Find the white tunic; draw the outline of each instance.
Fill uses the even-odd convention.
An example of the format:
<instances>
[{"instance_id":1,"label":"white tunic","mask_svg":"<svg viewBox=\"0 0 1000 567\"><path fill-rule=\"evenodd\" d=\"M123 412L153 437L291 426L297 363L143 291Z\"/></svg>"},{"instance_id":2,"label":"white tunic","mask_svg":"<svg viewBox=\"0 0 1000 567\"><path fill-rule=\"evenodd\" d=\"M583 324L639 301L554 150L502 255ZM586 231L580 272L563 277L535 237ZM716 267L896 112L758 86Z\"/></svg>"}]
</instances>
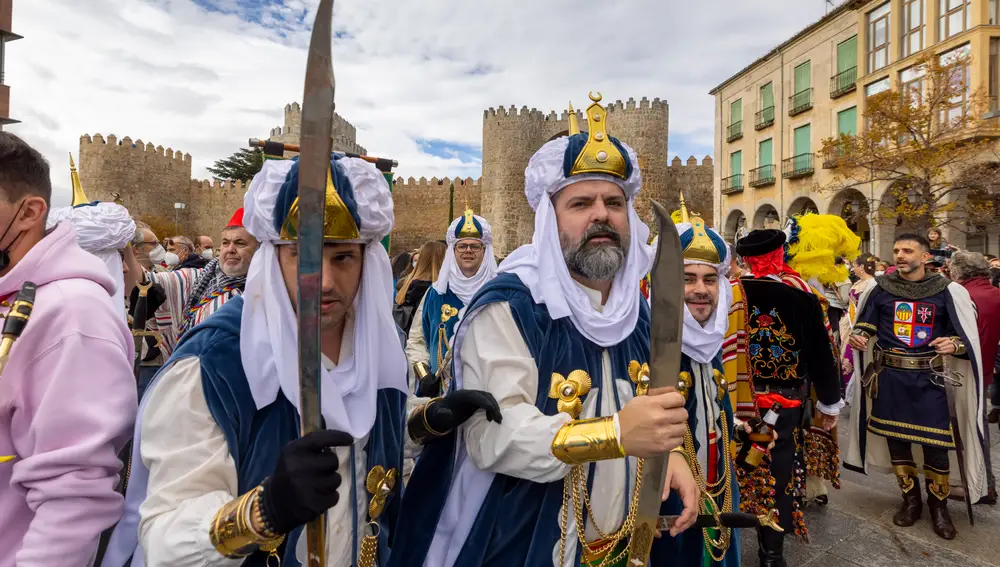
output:
<instances>
[{"instance_id":1,"label":"white tunic","mask_svg":"<svg viewBox=\"0 0 1000 567\"><path fill-rule=\"evenodd\" d=\"M551 376L539 377L537 367L517 327L507 302L489 304L475 315L461 344L463 389L486 390L494 395L501 408L504 420L499 424L490 422L479 411L463 426L465 448L469 457L460 464L459 478L453 484L425 563L426 567L452 567L478 512L482 495L465 494L462 469L467 467L541 483L560 481L569 473L571 467L553 456L551 446L557 431L572 418L567 414L545 415L535 405L540 379L548 386ZM605 533L615 531L624 520L627 504L633 488L636 460L630 457L626 479L626 459L597 462L590 500L596 521ZM613 415L632 398L631 385L626 381L617 380L618 404L613 393L613 375L627 376L625 367L612 372L610 354L604 350L601 376L592 376L593 388L586 397L580 418ZM563 567L575 565L577 535L574 515L570 509L565 561ZM601 310L601 293L584 287L595 309ZM586 537L589 541L597 538L597 533L588 522ZM553 547L553 565L558 566L559 542ZM600 391L601 407L596 407Z\"/></svg>"},{"instance_id":2,"label":"white tunic","mask_svg":"<svg viewBox=\"0 0 1000 567\"><path fill-rule=\"evenodd\" d=\"M243 559L226 559L216 551L209 541L210 524L219 508L239 496L237 471L223 434L210 413L203 392L199 360L193 357L178 360L149 392L141 428L141 457L149 472L147 495L140 507L139 536L147 567L206 567L239 566ZM350 567L355 560L350 539L353 531L350 501L350 447L335 448L340 461L339 473L344 480L338 490L341 499L327 514L327 564L331 567ZM366 437L355 442L359 523L359 538L367 516L367 495L364 483L367 470ZM349 356L353 347L353 336L349 325L342 342L342 356ZM324 355L323 362L328 369L335 365Z\"/></svg>"}]
</instances>

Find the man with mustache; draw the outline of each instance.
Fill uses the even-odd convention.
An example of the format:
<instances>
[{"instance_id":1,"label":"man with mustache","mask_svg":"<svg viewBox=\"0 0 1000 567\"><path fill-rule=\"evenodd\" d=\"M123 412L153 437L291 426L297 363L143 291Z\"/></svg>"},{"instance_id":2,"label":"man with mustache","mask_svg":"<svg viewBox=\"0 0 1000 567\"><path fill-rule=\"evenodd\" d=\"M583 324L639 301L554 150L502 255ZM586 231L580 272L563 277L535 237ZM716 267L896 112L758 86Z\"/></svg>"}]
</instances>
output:
<instances>
[{"instance_id":1,"label":"man with mustache","mask_svg":"<svg viewBox=\"0 0 1000 567\"><path fill-rule=\"evenodd\" d=\"M746 263L749 270L732 284L733 299L726 339L723 346L723 364L727 383L736 387L730 389L735 404L736 418L757 424L776 405L779 417L773 427L778 436L766 459L755 468L749 463L738 468L742 512L765 514L776 508L782 533L764 526L758 530L758 555L761 567L786 567L783 550L785 533L805 536L807 532L800 507L805 493L806 470L803 422L814 394L822 428L828 432L835 426L844 403L841 399L839 369L819 297L784 261L786 235L781 230L753 230L736 243L735 251Z\"/></svg>"},{"instance_id":2,"label":"man with mustache","mask_svg":"<svg viewBox=\"0 0 1000 567\"><path fill-rule=\"evenodd\" d=\"M943 539L952 540L957 534L946 505L951 490L950 473L957 461L948 454L956 446L945 385L939 375L949 364L962 383L952 385L968 480L968 497L974 503L989 496L989 464L982 389L983 383L976 311L968 291L958 283L927 272L925 264L931 257L930 243L919 234L902 234L896 238L893 250L896 272L875 278L859 299L857 320L850 339L856 361L852 389L852 406L860 413L850 432L845 466L863 472L895 473L904 499L892 522L901 527L913 526L923 514L918 455L921 460L931 522L934 532ZM871 340L878 340L874 353L881 369L862 383L867 361L863 355ZM913 451L913 445L920 445L919 453Z\"/></svg>"},{"instance_id":3,"label":"man with mustache","mask_svg":"<svg viewBox=\"0 0 1000 567\"><path fill-rule=\"evenodd\" d=\"M499 402L503 421L490 422L478 413L458 429L425 446L407 486L389 566L478 567L486 564L549 567L625 564L631 533L629 510L636 496L637 458L663 454L680 446L688 425L683 395L659 390L636 396L639 374L628 369L649 362L649 308L639 292L640 279L652 267L652 249L646 245L649 231L632 207L642 181L635 152L607 133L607 112L599 103L601 95L591 95L593 102L587 110L589 134L580 134L572 113L569 134L545 143L531 158L525 172L525 194L536 215L533 242L512 252L500 266L500 274L477 293L456 328L453 347L453 389L486 390ZM697 511L697 487L682 451L671 453L664 494L678 492L685 507L672 535L693 524ZM414 415L435 407L433 400Z\"/></svg>"},{"instance_id":4,"label":"man with mustache","mask_svg":"<svg viewBox=\"0 0 1000 567\"><path fill-rule=\"evenodd\" d=\"M726 512L739 511L739 490L730 450L730 438L734 436L734 417L727 384L722 371L722 347L728 325L728 315L733 293L725 277L730 265L728 246L720 234L705 226L704 220L694 213L689 216L683 200L678 220L675 212L676 227L684 249L684 295L685 305L680 380L688 414L688 432L684 440L683 449L693 469L705 509ZM740 534L734 529L717 530L705 528L700 530L689 530L674 537L666 537L653 546L651 565L703 565L736 567L740 565ZM666 514L678 514L682 506L679 499L672 495L664 505Z\"/></svg>"},{"instance_id":5,"label":"man with mustache","mask_svg":"<svg viewBox=\"0 0 1000 567\"><path fill-rule=\"evenodd\" d=\"M419 383L415 380L411 386L418 396L431 397L439 395L441 388L441 372L444 361L448 358L449 348L460 313L482 286L495 277L498 268L493 253L491 226L486 219L466 209L464 215L456 219L449 225L446 235L447 251L437 279L421 301L417 309L420 316L420 324L411 325L406 350L409 363L415 367L419 362L428 365L430 374Z\"/></svg>"}]
</instances>

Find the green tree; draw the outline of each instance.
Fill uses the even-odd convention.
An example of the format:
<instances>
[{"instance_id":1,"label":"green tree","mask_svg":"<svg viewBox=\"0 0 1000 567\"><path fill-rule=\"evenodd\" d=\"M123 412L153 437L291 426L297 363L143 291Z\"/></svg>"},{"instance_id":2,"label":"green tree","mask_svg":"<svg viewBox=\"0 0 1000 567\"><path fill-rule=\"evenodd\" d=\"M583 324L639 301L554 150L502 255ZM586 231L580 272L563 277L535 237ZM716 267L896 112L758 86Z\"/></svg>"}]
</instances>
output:
<instances>
[{"instance_id":1,"label":"green tree","mask_svg":"<svg viewBox=\"0 0 1000 567\"><path fill-rule=\"evenodd\" d=\"M217 178L223 180L240 181L250 181L261 169L263 165L263 151L259 148L242 148L228 158L217 160L213 166L206 169Z\"/></svg>"}]
</instances>

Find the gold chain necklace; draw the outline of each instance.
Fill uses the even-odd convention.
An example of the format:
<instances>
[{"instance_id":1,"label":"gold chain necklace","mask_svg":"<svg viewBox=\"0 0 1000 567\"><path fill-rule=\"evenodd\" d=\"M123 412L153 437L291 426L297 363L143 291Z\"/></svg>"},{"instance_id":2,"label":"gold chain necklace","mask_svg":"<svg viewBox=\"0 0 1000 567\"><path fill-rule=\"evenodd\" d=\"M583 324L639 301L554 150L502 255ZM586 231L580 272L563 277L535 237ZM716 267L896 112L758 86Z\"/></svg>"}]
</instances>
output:
<instances>
[{"instance_id":1,"label":"gold chain necklace","mask_svg":"<svg viewBox=\"0 0 1000 567\"><path fill-rule=\"evenodd\" d=\"M722 513L732 512L733 503L731 481L731 466L726 462L722 482L709 485L703 472L694 447L693 437L689 427L684 436L684 449L688 456L692 471L702 495L699 499L699 514L703 514L717 516L719 512L716 497L723 495ZM706 549L713 560L719 563L723 560L730 544L731 536L731 528L719 528L720 536L717 540L709 536L709 528L702 528L703 536ZM729 425L724 412L720 414L722 434L722 446L724 452L729 445Z\"/></svg>"}]
</instances>

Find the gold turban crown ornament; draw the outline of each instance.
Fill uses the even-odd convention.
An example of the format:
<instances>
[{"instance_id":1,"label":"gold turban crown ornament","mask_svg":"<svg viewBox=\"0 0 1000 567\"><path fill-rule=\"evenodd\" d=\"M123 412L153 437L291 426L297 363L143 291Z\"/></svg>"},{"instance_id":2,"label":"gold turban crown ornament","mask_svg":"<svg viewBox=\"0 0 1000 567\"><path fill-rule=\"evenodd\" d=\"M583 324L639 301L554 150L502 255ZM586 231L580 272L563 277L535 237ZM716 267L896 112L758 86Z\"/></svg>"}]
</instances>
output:
<instances>
[{"instance_id":1,"label":"gold turban crown ornament","mask_svg":"<svg viewBox=\"0 0 1000 567\"><path fill-rule=\"evenodd\" d=\"M590 93L589 97L593 103L586 109L589 130L587 141L573 165L569 176L588 173L597 173L610 175L623 180L627 178L628 164L628 156L613 143L607 131L607 110L598 103L603 99L600 93ZM575 114L570 104L569 134L579 133L579 127Z\"/></svg>"},{"instance_id":2,"label":"gold turban crown ornament","mask_svg":"<svg viewBox=\"0 0 1000 567\"><path fill-rule=\"evenodd\" d=\"M328 168L325 195L324 240L330 240L347 241L360 239L359 229L348 207L339 194L334 184L330 170ZM299 214L299 198L295 197L281 228L279 239L289 241L296 240L298 235L297 229Z\"/></svg>"},{"instance_id":3,"label":"gold turban crown ornament","mask_svg":"<svg viewBox=\"0 0 1000 567\"><path fill-rule=\"evenodd\" d=\"M683 192L680 192L680 210L671 215L674 222L691 223L692 238L683 251L683 258L690 260L697 260L707 262L711 264L718 264L722 261L718 249L710 236L703 220L698 213L693 212L689 213L684 200Z\"/></svg>"},{"instance_id":4,"label":"gold turban crown ornament","mask_svg":"<svg viewBox=\"0 0 1000 567\"><path fill-rule=\"evenodd\" d=\"M478 239L482 239L483 235L479 228L476 225L474 218L474 213L472 209L467 207L464 213L464 218L461 224L461 229L457 232L456 237L458 239L464 239L469 238Z\"/></svg>"},{"instance_id":5,"label":"gold turban crown ornament","mask_svg":"<svg viewBox=\"0 0 1000 567\"><path fill-rule=\"evenodd\" d=\"M71 206L75 206L87 204L91 202L87 197L84 191L71 153L69 154L70 163L70 168L72 188L73 192Z\"/></svg>"}]
</instances>

